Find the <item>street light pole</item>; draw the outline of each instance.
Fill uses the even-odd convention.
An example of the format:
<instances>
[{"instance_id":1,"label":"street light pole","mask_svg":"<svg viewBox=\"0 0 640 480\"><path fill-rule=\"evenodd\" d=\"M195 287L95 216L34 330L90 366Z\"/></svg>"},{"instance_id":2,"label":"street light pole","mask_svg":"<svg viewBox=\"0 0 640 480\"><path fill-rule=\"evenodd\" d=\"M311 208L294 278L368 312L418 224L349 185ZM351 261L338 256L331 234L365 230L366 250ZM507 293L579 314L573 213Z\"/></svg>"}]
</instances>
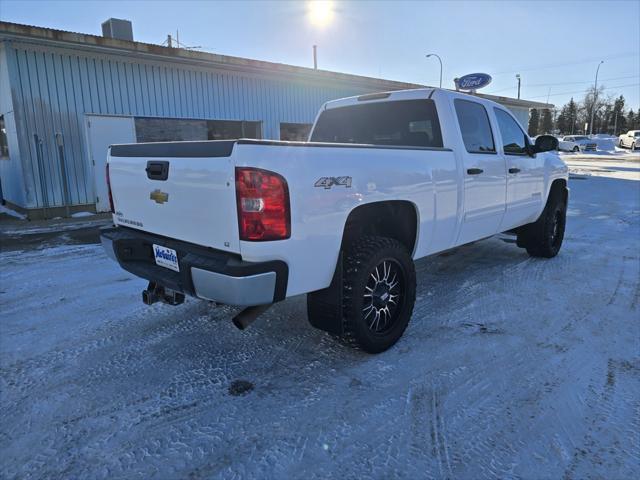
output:
<instances>
[{"instance_id":1,"label":"street light pole","mask_svg":"<svg viewBox=\"0 0 640 480\"><path fill-rule=\"evenodd\" d=\"M593 125L596 106L597 100L597 82L598 74L600 66L605 62L601 61L598 65L596 72L594 86L594 96L591 114L590 124L589 127L589 135L592 135L593 131Z\"/></svg>"},{"instance_id":2,"label":"street light pole","mask_svg":"<svg viewBox=\"0 0 640 480\"><path fill-rule=\"evenodd\" d=\"M432 57L432 56L436 57L439 61L440 65L440 78L439 87L442 88L442 74L443 72L442 61L439 55L438 55L434 53L431 53L426 55L426 58Z\"/></svg>"},{"instance_id":3,"label":"street light pole","mask_svg":"<svg viewBox=\"0 0 640 480\"><path fill-rule=\"evenodd\" d=\"M520 74L516 74L516 76L518 83L517 98L520 99L521 85L521 78Z\"/></svg>"}]
</instances>

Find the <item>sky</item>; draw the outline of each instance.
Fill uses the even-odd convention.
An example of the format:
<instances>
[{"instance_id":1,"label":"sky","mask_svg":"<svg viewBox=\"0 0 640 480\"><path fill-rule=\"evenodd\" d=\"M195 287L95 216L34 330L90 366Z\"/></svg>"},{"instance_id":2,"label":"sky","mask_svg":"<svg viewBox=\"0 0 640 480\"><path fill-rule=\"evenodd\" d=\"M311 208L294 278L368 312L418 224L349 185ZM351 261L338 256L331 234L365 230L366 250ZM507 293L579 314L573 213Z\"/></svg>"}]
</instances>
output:
<instances>
[{"instance_id":1,"label":"sky","mask_svg":"<svg viewBox=\"0 0 640 480\"><path fill-rule=\"evenodd\" d=\"M309 67L313 66L312 45L318 44L318 68L427 85L438 86L440 67L436 57L426 58L427 53L437 53L443 60L443 87L454 88L453 79L468 73L483 72L491 75L494 81L481 92L517 97L517 74L521 74L521 98L563 105L572 97L579 100L593 83L599 61L604 61L600 68L598 84L606 86L605 95L624 95L630 108L640 109L640 0L618 1L492 1L417 1L413 2L369 1L331 1L332 15L326 18L308 13L315 7L306 1L88 1L0 0L0 20L99 35L101 22L111 17L132 20L135 41L160 44L166 40L167 34L178 35L182 44L210 52Z\"/></svg>"}]
</instances>

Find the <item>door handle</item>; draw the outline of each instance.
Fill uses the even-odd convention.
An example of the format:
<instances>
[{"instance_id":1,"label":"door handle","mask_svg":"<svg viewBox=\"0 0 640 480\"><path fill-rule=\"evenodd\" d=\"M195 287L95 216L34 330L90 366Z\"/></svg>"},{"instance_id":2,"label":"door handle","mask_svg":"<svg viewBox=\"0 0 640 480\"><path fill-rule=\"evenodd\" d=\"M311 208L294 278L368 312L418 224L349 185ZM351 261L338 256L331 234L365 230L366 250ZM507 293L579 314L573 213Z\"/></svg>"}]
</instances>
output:
<instances>
[{"instance_id":1,"label":"door handle","mask_svg":"<svg viewBox=\"0 0 640 480\"><path fill-rule=\"evenodd\" d=\"M518 168L509 168L508 171L510 174L516 174L520 172L521 170Z\"/></svg>"},{"instance_id":2,"label":"door handle","mask_svg":"<svg viewBox=\"0 0 640 480\"><path fill-rule=\"evenodd\" d=\"M148 178L152 180L160 180L164 181L168 179L169 167L169 161L148 161L145 169Z\"/></svg>"},{"instance_id":3,"label":"door handle","mask_svg":"<svg viewBox=\"0 0 640 480\"><path fill-rule=\"evenodd\" d=\"M477 168L471 168L467 169L467 174L472 175L477 175L483 173L483 169Z\"/></svg>"}]
</instances>

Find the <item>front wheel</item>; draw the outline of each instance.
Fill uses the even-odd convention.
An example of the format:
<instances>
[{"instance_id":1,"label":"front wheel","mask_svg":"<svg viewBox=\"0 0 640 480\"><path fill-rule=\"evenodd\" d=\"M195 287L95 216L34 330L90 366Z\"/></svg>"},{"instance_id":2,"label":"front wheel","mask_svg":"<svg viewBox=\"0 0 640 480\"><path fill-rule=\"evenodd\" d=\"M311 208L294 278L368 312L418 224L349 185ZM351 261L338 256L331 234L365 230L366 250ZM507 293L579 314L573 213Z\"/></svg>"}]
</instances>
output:
<instances>
[{"instance_id":1,"label":"front wheel","mask_svg":"<svg viewBox=\"0 0 640 480\"><path fill-rule=\"evenodd\" d=\"M577 146L575 146L572 151L576 153L580 151L579 147Z\"/></svg>"},{"instance_id":2,"label":"front wheel","mask_svg":"<svg viewBox=\"0 0 640 480\"><path fill-rule=\"evenodd\" d=\"M414 264L406 248L396 240L384 237L366 236L353 243L347 250L344 263L343 286L343 318L344 338L353 345L369 353L383 352L395 344L403 334L410 320L415 302L416 288L416 278Z\"/></svg>"},{"instance_id":3,"label":"front wheel","mask_svg":"<svg viewBox=\"0 0 640 480\"><path fill-rule=\"evenodd\" d=\"M545 208L539 219L533 223L522 227L518 234L517 244L524 247L530 256L538 257L551 258L556 256L561 248L564 236L566 224L566 214L567 206L562 195L558 192L552 192Z\"/></svg>"},{"instance_id":4,"label":"front wheel","mask_svg":"<svg viewBox=\"0 0 640 480\"><path fill-rule=\"evenodd\" d=\"M634 142L633 144L632 142L631 149L633 151L637 150L636 149L636 142Z\"/></svg>"}]
</instances>

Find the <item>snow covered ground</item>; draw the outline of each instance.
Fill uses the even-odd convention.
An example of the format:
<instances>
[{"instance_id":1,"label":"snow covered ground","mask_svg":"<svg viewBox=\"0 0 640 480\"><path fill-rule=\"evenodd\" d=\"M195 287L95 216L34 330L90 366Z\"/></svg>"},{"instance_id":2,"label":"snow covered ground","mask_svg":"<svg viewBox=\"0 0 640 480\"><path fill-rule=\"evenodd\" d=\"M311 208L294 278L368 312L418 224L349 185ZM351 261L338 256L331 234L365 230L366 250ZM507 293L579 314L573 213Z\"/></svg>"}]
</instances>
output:
<instances>
[{"instance_id":1,"label":"snow covered ground","mask_svg":"<svg viewBox=\"0 0 640 480\"><path fill-rule=\"evenodd\" d=\"M180 307L143 306L139 296L146 283L124 272L106 258L98 245L70 245L1 254L0 317L0 478L436 478L625 479L640 477L640 160L571 156L571 197L567 234L561 255L552 260L531 259L508 238L494 238L418 262L418 298L412 322L398 346L376 357L350 350L308 326L303 296L278 304L243 333L231 325L232 308L213 309L206 303L190 300Z\"/></svg>"}]
</instances>

